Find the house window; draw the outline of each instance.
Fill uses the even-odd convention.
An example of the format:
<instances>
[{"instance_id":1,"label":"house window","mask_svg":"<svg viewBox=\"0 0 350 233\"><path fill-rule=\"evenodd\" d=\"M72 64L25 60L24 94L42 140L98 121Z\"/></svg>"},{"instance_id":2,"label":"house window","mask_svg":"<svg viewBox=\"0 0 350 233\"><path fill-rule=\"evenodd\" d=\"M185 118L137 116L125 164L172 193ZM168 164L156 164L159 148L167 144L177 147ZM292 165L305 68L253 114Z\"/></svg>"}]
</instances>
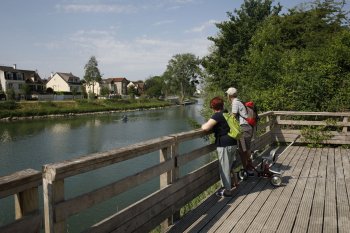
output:
<instances>
[{"instance_id":1,"label":"house window","mask_svg":"<svg viewBox=\"0 0 350 233\"><path fill-rule=\"evenodd\" d=\"M22 84L18 84L18 88L21 89L22 89L23 85Z\"/></svg>"},{"instance_id":2,"label":"house window","mask_svg":"<svg viewBox=\"0 0 350 233\"><path fill-rule=\"evenodd\" d=\"M13 74L8 72L7 74L6 72L6 79L9 80L13 80Z\"/></svg>"},{"instance_id":3,"label":"house window","mask_svg":"<svg viewBox=\"0 0 350 233\"><path fill-rule=\"evenodd\" d=\"M23 76L22 73L15 73L15 75L17 78L17 80L23 80Z\"/></svg>"},{"instance_id":4,"label":"house window","mask_svg":"<svg viewBox=\"0 0 350 233\"><path fill-rule=\"evenodd\" d=\"M13 83L8 83L7 87L8 85L8 88L13 88Z\"/></svg>"}]
</instances>

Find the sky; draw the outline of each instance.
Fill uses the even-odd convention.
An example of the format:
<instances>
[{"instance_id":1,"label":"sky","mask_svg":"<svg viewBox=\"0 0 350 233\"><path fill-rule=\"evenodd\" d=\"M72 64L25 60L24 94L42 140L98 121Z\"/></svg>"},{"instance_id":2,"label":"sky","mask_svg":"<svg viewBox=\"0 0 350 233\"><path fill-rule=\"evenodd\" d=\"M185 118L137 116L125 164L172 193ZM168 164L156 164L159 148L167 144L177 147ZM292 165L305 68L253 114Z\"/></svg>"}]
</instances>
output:
<instances>
[{"instance_id":1,"label":"sky","mask_svg":"<svg viewBox=\"0 0 350 233\"><path fill-rule=\"evenodd\" d=\"M143 80L156 75L162 75L165 70L170 59L176 54L191 53L199 57L207 55L212 44L208 37L217 35L218 31L214 24L228 20L227 13L239 9L244 1L240 0L29 0L1 0L0 5L1 12L0 17L1 30L0 39L0 66L12 66L16 64L17 69L32 70L37 70L42 79L46 79L53 73L58 72L71 73L83 79L84 73L84 68L91 56L95 56L98 62L98 66L103 78L124 77L131 81ZM307 1L299 0L280 0L273 3L281 2L284 11ZM349 9L350 2L346 2Z\"/></svg>"}]
</instances>

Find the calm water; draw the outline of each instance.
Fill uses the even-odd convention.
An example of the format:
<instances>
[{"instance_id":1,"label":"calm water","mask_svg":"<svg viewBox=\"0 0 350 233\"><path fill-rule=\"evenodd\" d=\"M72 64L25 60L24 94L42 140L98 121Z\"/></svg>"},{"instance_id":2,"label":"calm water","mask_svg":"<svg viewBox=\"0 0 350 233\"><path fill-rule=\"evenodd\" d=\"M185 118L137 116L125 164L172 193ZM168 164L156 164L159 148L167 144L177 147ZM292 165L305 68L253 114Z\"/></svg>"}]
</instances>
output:
<instances>
[{"instance_id":1,"label":"calm water","mask_svg":"<svg viewBox=\"0 0 350 233\"><path fill-rule=\"evenodd\" d=\"M30 168L41 170L43 164L51 163L81 156L96 152L100 152L146 140L193 129L190 123L189 118L201 124L205 120L199 115L202 105L199 103L194 105L174 107L160 110L152 110L89 116L85 116L70 118L61 118L0 123L0 176L6 175L19 170ZM66 180L65 191L66 197L71 197L96 188L105 185L158 163L159 159L159 153L152 153L138 158L71 178ZM159 187L159 182L158 178L135 188L99 205L70 218L68 228L69 232L79 232L87 226L99 221L110 214L122 209L150 193ZM13 197L0 200L0 226L14 218L12 210ZM202 139L197 139L181 146L180 151L185 152L201 146L207 142ZM207 162L209 157L196 160L181 170L182 174ZM124 113L128 118L127 123L121 120Z\"/></svg>"}]
</instances>

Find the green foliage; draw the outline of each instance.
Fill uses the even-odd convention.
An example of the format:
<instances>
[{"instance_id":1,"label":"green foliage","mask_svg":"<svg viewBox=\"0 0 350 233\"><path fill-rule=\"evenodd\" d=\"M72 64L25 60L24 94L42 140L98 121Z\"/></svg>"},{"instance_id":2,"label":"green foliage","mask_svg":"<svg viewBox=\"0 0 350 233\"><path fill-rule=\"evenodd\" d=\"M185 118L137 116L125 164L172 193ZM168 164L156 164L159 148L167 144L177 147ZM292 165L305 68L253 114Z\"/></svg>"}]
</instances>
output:
<instances>
[{"instance_id":1,"label":"green foliage","mask_svg":"<svg viewBox=\"0 0 350 233\"><path fill-rule=\"evenodd\" d=\"M192 96L196 89L196 85L198 84L200 79L202 75L202 71L200 67L200 59L189 53L184 54L178 54L174 56L169 62L166 70L163 76L165 80L166 85L169 89L169 92L175 94L179 94L181 99L179 100L183 101L186 96Z\"/></svg>"},{"instance_id":2,"label":"green foliage","mask_svg":"<svg viewBox=\"0 0 350 233\"><path fill-rule=\"evenodd\" d=\"M244 100L253 100L257 103L261 111L274 110L329 111L349 111L350 85L350 32L347 15L342 10L343 1L328 0L322 1L316 1L310 4L308 8L292 9L287 13L282 15L277 14L279 7L272 7L271 1L250 1L246 0L241 9L234 12L238 15L229 14L230 20L217 25L220 31L217 37L211 39L215 44L210 55L203 59L203 65L206 69L206 92L216 92L216 90L226 90L228 86L235 86L239 91L240 98Z\"/></svg>"},{"instance_id":3,"label":"green foliage","mask_svg":"<svg viewBox=\"0 0 350 233\"><path fill-rule=\"evenodd\" d=\"M152 108L165 107L170 105L168 102L162 101L142 99L136 100L126 100L115 99L111 100L95 100L91 101L87 100L64 101L30 102L24 102L16 103L16 108L9 104L6 109L1 109L1 106L6 105L7 101L0 104L0 118L15 117L40 116L55 114L68 114L83 113L109 111L121 111L137 109L147 109Z\"/></svg>"},{"instance_id":4,"label":"green foliage","mask_svg":"<svg viewBox=\"0 0 350 233\"><path fill-rule=\"evenodd\" d=\"M308 146L314 148L319 148L323 146L322 142L325 142L333 137L329 129L329 128L336 125L336 121L332 120L329 119L325 121L326 125L318 126L307 126L303 128L302 127L301 134L304 138L303 139L304 142L308 143Z\"/></svg>"},{"instance_id":5,"label":"green foliage","mask_svg":"<svg viewBox=\"0 0 350 233\"><path fill-rule=\"evenodd\" d=\"M151 97L157 97L157 98L163 95L167 95L166 90L167 90L167 86L165 85L165 81L163 76L154 76L149 78L145 81L145 85L146 91L145 89L145 94Z\"/></svg>"},{"instance_id":6,"label":"green foliage","mask_svg":"<svg viewBox=\"0 0 350 233\"><path fill-rule=\"evenodd\" d=\"M217 183L213 185L206 190L190 202L180 209L180 215L181 217L198 206L209 196L215 193L220 187L220 182L217 182Z\"/></svg>"},{"instance_id":7,"label":"green foliage","mask_svg":"<svg viewBox=\"0 0 350 233\"><path fill-rule=\"evenodd\" d=\"M21 89L23 93L24 94L26 99L30 96L28 95L31 95L32 91L29 85L27 84L23 84L25 85L22 85Z\"/></svg>"},{"instance_id":8,"label":"green foliage","mask_svg":"<svg viewBox=\"0 0 350 233\"><path fill-rule=\"evenodd\" d=\"M101 89L101 93L99 93L103 96L108 96L110 92L108 88L108 87L103 86Z\"/></svg>"},{"instance_id":9,"label":"green foliage","mask_svg":"<svg viewBox=\"0 0 350 233\"><path fill-rule=\"evenodd\" d=\"M18 108L19 108L19 106L16 102L12 100L7 100L9 101L0 102L0 110L14 110Z\"/></svg>"},{"instance_id":10,"label":"green foliage","mask_svg":"<svg viewBox=\"0 0 350 233\"><path fill-rule=\"evenodd\" d=\"M39 105L45 108L48 108L57 107L56 103L52 101L48 101L44 102L40 102Z\"/></svg>"},{"instance_id":11,"label":"green foliage","mask_svg":"<svg viewBox=\"0 0 350 233\"><path fill-rule=\"evenodd\" d=\"M6 96L7 100L12 101L10 100L15 100L15 92L13 88L8 88L6 91Z\"/></svg>"},{"instance_id":12,"label":"green foliage","mask_svg":"<svg viewBox=\"0 0 350 233\"><path fill-rule=\"evenodd\" d=\"M259 0L245 0L240 9L235 9L234 12L227 12L229 20L217 24L219 31L216 37L211 37L208 39L214 42L211 54L203 58L202 64L206 70L207 74L206 79L207 83L223 89L227 89L228 87L233 85L241 89L239 82L242 70L245 60L245 56L251 43L251 39L264 20L270 16L278 14L281 9L280 5L272 6L272 1L270 0L263 1Z\"/></svg>"},{"instance_id":13,"label":"green foliage","mask_svg":"<svg viewBox=\"0 0 350 233\"><path fill-rule=\"evenodd\" d=\"M85 70L84 78L87 84L88 85L92 85L93 88L92 89L93 94L95 94L94 91L94 87L96 82L100 82L102 77L99 70L98 65L98 63L95 57L96 56L91 56L88 62L85 66L84 68Z\"/></svg>"}]
</instances>

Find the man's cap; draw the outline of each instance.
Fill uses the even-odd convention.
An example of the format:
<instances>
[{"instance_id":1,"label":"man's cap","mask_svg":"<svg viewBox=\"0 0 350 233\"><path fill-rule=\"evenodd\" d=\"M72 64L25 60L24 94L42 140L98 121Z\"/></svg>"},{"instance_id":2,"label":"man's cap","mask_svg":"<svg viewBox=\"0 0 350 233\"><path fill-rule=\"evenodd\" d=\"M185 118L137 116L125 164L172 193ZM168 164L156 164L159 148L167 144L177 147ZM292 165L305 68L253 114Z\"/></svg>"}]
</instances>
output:
<instances>
[{"instance_id":1,"label":"man's cap","mask_svg":"<svg viewBox=\"0 0 350 233\"><path fill-rule=\"evenodd\" d=\"M237 93L237 89L233 87L232 87L228 88L228 90L226 92L227 94L231 96Z\"/></svg>"}]
</instances>

